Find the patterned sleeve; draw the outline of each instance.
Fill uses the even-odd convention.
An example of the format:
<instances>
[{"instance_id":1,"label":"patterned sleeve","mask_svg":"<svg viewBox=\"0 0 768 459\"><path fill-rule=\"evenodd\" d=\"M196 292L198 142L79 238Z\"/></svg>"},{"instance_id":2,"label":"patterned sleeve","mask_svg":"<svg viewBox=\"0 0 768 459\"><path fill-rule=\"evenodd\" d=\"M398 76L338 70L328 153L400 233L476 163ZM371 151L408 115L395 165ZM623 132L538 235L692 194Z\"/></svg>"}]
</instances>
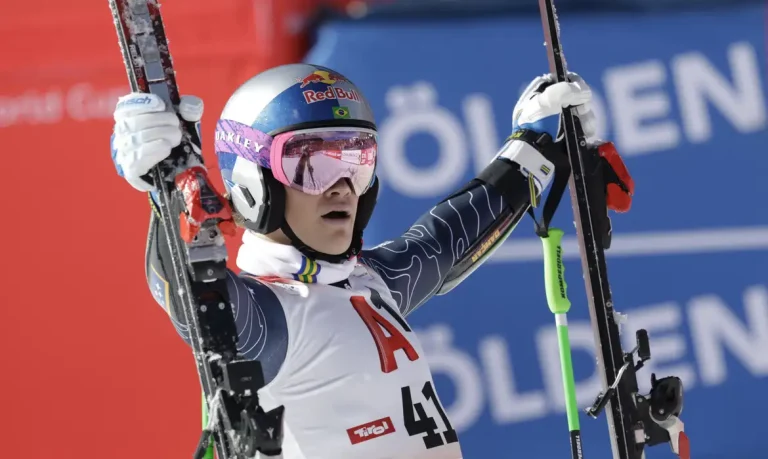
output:
<instances>
[{"instance_id":1,"label":"patterned sleeve","mask_svg":"<svg viewBox=\"0 0 768 459\"><path fill-rule=\"evenodd\" d=\"M403 315L409 314L438 292L450 271L505 211L507 206L500 193L488 185L476 181L462 191L442 202L423 215L401 236L393 240L387 241L370 250L363 251L361 261L379 274L387 284Z\"/></svg>"},{"instance_id":2,"label":"patterned sleeve","mask_svg":"<svg viewBox=\"0 0 768 459\"><path fill-rule=\"evenodd\" d=\"M287 323L282 306L273 291L256 280L240 277L228 270L227 287L238 333L238 351L247 358L261 361L266 383L270 382L277 374L287 354L288 332ZM190 343L188 325L175 293L177 289L170 274L169 255L160 221L153 215L151 224L146 257L147 266L146 271L148 286L155 301L166 311L177 332L185 342Z\"/></svg>"}]
</instances>

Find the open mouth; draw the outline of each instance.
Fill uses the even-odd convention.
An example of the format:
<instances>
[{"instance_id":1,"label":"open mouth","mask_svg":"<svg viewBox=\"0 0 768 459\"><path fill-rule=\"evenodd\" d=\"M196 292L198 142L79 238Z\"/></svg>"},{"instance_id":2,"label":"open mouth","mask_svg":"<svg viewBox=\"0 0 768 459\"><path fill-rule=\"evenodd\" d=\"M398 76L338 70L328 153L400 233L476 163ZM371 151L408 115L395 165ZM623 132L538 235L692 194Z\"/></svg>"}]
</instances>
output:
<instances>
[{"instance_id":1,"label":"open mouth","mask_svg":"<svg viewBox=\"0 0 768 459\"><path fill-rule=\"evenodd\" d=\"M348 219L350 216L349 212L343 211L332 211L322 215L323 220L324 219L331 220L341 220Z\"/></svg>"}]
</instances>

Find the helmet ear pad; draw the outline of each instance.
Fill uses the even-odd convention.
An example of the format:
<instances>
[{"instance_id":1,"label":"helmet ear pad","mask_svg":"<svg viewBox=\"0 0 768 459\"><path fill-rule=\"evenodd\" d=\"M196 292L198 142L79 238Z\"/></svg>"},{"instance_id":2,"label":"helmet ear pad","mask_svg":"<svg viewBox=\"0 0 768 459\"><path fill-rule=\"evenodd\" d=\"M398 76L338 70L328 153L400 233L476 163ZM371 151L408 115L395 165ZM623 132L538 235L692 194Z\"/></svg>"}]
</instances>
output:
<instances>
[{"instance_id":1,"label":"helmet ear pad","mask_svg":"<svg viewBox=\"0 0 768 459\"><path fill-rule=\"evenodd\" d=\"M238 158L232 171L232 182L236 183L230 189L230 198L235 211L242 216L242 223L245 228L261 234L268 234L280 228L283 224L285 208L285 190L283 186L274 176L271 170L249 161Z\"/></svg>"},{"instance_id":2,"label":"helmet ear pad","mask_svg":"<svg viewBox=\"0 0 768 459\"><path fill-rule=\"evenodd\" d=\"M364 193L360 197L358 201L357 212L354 229L355 231L355 236L361 239L363 232L372 216L377 201L379 190L379 180L377 176L375 176L373 185Z\"/></svg>"}]
</instances>

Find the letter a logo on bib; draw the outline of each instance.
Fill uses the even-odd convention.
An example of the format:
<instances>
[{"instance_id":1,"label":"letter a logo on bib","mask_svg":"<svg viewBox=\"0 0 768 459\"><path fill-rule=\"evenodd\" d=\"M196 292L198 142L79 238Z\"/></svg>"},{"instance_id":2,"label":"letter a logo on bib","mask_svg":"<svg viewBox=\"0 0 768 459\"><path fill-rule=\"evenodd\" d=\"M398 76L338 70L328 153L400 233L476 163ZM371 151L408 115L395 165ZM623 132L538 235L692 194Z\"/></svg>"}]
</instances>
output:
<instances>
[{"instance_id":1,"label":"letter a logo on bib","mask_svg":"<svg viewBox=\"0 0 768 459\"><path fill-rule=\"evenodd\" d=\"M414 361L418 359L419 355L407 339L396 327L370 306L364 297L360 296L354 296L350 299L353 306L364 322L369 330L375 342L380 359L381 365L381 369L385 374L397 370L398 367L394 353L398 350L403 350L410 361ZM390 335L388 336L384 333L384 329Z\"/></svg>"}]
</instances>

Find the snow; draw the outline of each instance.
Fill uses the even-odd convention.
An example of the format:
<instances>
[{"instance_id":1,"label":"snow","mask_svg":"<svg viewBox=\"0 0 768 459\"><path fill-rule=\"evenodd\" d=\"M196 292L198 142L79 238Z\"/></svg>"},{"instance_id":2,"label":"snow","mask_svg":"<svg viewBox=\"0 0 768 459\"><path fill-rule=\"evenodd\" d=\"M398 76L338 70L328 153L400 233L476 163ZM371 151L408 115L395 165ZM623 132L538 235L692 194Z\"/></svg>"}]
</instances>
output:
<instances>
[{"instance_id":1,"label":"snow","mask_svg":"<svg viewBox=\"0 0 768 459\"><path fill-rule=\"evenodd\" d=\"M150 4L154 4L154 0L126 0L129 7L127 11L125 11L125 19L126 25L132 35L135 35L143 33L152 33L152 22L146 5ZM147 11L147 15L136 15L137 10L141 12Z\"/></svg>"}]
</instances>

